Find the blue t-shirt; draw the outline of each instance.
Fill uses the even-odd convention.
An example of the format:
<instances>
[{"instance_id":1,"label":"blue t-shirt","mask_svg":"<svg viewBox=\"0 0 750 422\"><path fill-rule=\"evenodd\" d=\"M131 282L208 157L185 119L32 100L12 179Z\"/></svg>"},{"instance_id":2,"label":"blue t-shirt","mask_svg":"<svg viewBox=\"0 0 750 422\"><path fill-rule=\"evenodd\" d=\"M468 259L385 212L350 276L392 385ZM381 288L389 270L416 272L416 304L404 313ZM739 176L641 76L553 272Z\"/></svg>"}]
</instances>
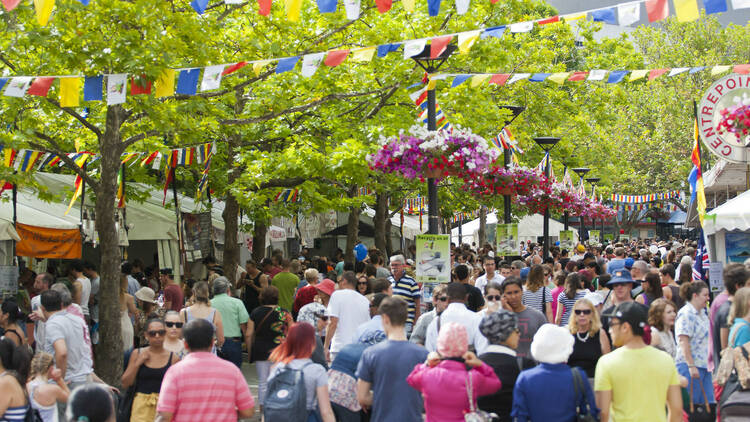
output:
<instances>
[{"instance_id":1,"label":"blue t-shirt","mask_svg":"<svg viewBox=\"0 0 750 422\"><path fill-rule=\"evenodd\" d=\"M607 273L611 275L614 275L615 270L616 271L625 269L625 259L616 258L616 259L611 260L607 265Z\"/></svg>"},{"instance_id":2,"label":"blue t-shirt","mask_svg":"<svg viewBox=\"0 0 750 422\"><path fill-rule=\"evenodd\" d=\"M729 346L734 347L738 347L750 342L750 325L742 318L735 318L735 319L729 334L729 339L733 339L733 343Z\"/></svg>"},{"instance_id":3,"label":"blue t-shirt","mask_svg":"<svg viewBox=\"0 0 750 422\"><path fill-rule=\"evenodd\" d=\"M416 365L425 361L428 353L424 347L407 341L396 341L388 340L366 349L363 353L356 372L357 378L372 384L373 398L373 404L371 422L422 422L422 398L418 391L407 384L406 379Z\"/></svg>"}]
</instances>

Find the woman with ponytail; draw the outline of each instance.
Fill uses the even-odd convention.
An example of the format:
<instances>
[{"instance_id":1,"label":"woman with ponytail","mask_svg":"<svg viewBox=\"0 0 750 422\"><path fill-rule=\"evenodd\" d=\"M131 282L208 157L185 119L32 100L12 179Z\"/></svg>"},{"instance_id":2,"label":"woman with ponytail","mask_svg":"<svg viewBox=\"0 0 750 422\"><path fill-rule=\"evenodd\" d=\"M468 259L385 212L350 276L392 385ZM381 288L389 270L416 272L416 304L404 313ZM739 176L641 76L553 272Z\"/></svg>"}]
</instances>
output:
<instances>
[{"instance_id":1,"label":"woman with ponytail","mask_svg":"<svg viewBox=\"0 0 750 422\"><path fill-rule=\"evenodd\" d=\"M26 414L29 410L29 406L23 386L28 376L29 359L28 352L25 348L19 347L11 340L6 337L0 337L0 421L7 422L21 422L25 420Z\"/></svg>"},{"instance_id":2,"label":"woman with ponytail","mask_svg":"<svg viewBox=\"0 0 750 422\"><path fill-rule=\"evenodd\" d=\"M52 355L42 352L38 352L31 361L30 380L26 386L31 407L38 411L43 422L58 422L58 410L57 403L63 403L67 402L70 391L67 385L61 375L61 371L54 366L54 359Z\"/></svg>"},{"instance_id":3,"label":"woman with ponytail","mask_svg":"<svg viewBox=\"0 0 750 422\"><path fill-rule=\"evenodd\" d=\"M25 317L21 312L16 302L11 300L3 302L0 308L0 327L3 331L5 337L11 340L17 346L27 345L27 339L20 327L18 326L17 321L24 319Z\"/></svg>"}]
</instances>

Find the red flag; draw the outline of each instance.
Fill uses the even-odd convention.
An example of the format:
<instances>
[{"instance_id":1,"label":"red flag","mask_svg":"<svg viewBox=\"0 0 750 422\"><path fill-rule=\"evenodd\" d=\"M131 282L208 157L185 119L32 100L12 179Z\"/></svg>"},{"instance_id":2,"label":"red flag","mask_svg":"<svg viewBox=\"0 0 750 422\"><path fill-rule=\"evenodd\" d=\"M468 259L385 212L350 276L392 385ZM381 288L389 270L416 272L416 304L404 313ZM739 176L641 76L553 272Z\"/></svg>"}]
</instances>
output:
<instances>
[{"instance_id":1,"label":"red flag","mask_svg":"<svg viewBox=\"0 0 750 422\"><path fill-rule=\"evenodd\" d=\"M2 0L2 2L7 11L11 11L15 8L17 7L20 2L20 0Z\"/></svg>"},{"instance_id":2,"label":"red flag","mask_svg":"<svg viewBox=\"0 0 750 422\"><path fill-rule=\"evenodd\" d=\"M376 2L377 8L380 14L384 13L390 10L392 6L392 0L376 0Z\"/></svg>"},{"instance_id":3,"label":"red flag","mask_svg":"<svg viewBox=\"0 0 750 422\"><path fill-rule=\"evenodd\" d=\"M453 36L445 36L441 37L432 38L430 48L430 58L434 59L440 56L444 52L448 44L452 41Z\"/></svg>"},{"instance_id":4,"label":"red flag","mask_svg":"<svg viewBox=\"0 0 750 422\"><path fill-rule=\"evenodd\" d=\"M2 194L5 190L9 190L13 188L13 184L9 182L1 181L0 182L0 194Z\"/></svg>"},{"instance_id":5,"label":"red flag","mask_svg":"<svg viewBox=\"0 0 750 422\"><path fill-rule=\"evenodd\" d=\"M145 78L145 76L142 76L138 78L134 77L131 77L131 95L151 94L151 87L152 83Z\"/></svg>"},{"instance_id":6,"label":"red flag","mask_svg":"<svg viewBox=\"0 0 750 422\"><path fill-rule=\"evenodd\" d=\"M669 14L669 7L668 0L647 0L645 3L648 16L650 22L653 22L665 19Z\"/></svg>"},{"instance_id":7,"label":"red flag","mask_svg":"<svg viewBox=\"0 0 750 422\"><path fill-rule=\"evenodd\" d=\"M649 82L650 81L657 78L662 75L670 71L672 69L667 68L665 69L656 69L650 70L648 78Z\"/></svg>"},{"instance_id":8,"label":"red flag","mask_svg":"<svg viewBox=\"0 0 750 422\"><path fill-rule=\"evenodd\" d=\"M588 72L586 71L579 71L577 72L573 72L571 76L567 79L570 81L581 81L585 80L588 76Z\"/></svg>"},{"instance_id":9,"label":"red flag","mask_svg":"<svg viewBox=\"0 0 750 422\"><path fill-rule=\"evenodd\" d=\"M239 62L234 64L226 67L222 73L222 75L227 75L232 73L238 70L247 65L247 61L241 61Z\"/></svg>"},{"instance_id":10,"label":"red flag","mask_svg":"<svg viewBox=\"0 0 750 422\"><path fill-rule=\"evenodd\" d=\"M557 15L555 16L537 21L538 25L540 26L548 24L555 23L560 21L559 16L560 15Z\"/></svg>"},{"instance_id":11,"label":"red flag","mask_svg":"<svg viewBox=\"0 0 750 422\"><path fill-rule=\"evenodd\" d=\"M33 82L29 88L27 92L30 96L31 95L46 97L48 93L55 78L51 77L37 77Z\"/></svg>"},{"instance_id":12,"label":"red flag","mask_svg":"<svg viewBox=\"0 0 750 422\"><path fill-rule=\"evenodd\" d=\"M738 74L746 74L750 73L750 64L743 64L741 65L735 65L733 71Z\"/></svg>"},{"instance_id":13,"label":"red flag","mask_svg":"<svg viewBox=\"0 0 750 422\"><path fill-rule=\"evenodd\" d=\"M259 14L264 16L268 16L270 13L272 2L272 0L258 0L259 8Z\"/></svg>"},{"instance_id":14,"label":"red flag","mask_svg":"<svg viewBox=\"0 0 750 422\"><path fill-rule=\"evenodd\" d=\"M163 206L165 206L166 201L167 191L171 182L172 182L172 178L174 169L170 167L167 168L167 173L165 183L163 190L164 194L163 202Z\"/></svg>"},{"instance_id":15,"label":"red flag","mask_svg":"<svg viewBox=\"0 0 750 422\"><path fill-rule=\"evenodd\" d=\"M499 86L503 86L509 78L511 74L495 74L491 78L490 77L489 84L496 84Z\"/></svg>"},{"instance_id":16,"label":"red flag","mask_svg":"<svg viewBox=\"0 0 750 422\"><path fill-rule=\"evenodd\" d=\"M350 50L348 49L329 51L324 61L325 66L334 67L340 65L346 58L349 54Z\"/></svg>"}]
</instances>

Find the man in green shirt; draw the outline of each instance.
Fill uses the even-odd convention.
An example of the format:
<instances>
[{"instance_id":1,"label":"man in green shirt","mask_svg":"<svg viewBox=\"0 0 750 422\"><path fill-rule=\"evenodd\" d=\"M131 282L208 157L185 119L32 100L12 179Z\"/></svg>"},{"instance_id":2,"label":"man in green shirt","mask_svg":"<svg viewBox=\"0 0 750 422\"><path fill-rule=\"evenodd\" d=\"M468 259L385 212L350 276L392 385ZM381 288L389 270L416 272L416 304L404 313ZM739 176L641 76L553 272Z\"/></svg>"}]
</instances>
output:
<instances>
[{"instance_id":1,"label":"man in green shirt","mask_svg":"<svg viewBox=\"0 0 750 422\"><path fill-rule=\"evenodd\" d=\"M295 291L300 282L300 280L298 276L290 272L290 261L285 259L282 263L282 271L275 275L270 283L279 290L279 306L291 312L293 305Z\"/></svg>"},{"instance_id":2,"label":"man in green shirt","mask_svg":"<svg viewBox=\"0 0 750 422\"><path fill-rule=\"evenodd\" d=\"M247 326L249 316L243 302L239 299L229 296L230 290L229 288L230 284L226 277L220 276L213 281L213 297L211 301L211 306L218 310L221 315L225 341L218 356L233 363L239 368L241 368L242 360L242 345L243 339L250 345L250 339L248 335Z\"/></svg>"}]
</instances>

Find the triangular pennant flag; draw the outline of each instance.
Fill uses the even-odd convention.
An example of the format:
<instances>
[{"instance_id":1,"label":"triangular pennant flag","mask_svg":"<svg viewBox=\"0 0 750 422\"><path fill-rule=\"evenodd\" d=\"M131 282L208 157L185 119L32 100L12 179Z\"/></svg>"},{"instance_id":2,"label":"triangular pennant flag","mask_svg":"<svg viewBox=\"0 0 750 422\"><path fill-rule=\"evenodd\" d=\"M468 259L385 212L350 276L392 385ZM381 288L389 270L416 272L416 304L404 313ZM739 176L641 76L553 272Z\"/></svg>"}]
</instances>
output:
<instances>
[{"instance_id":1,"label":"triangular pennant flag","mask_svg":"<svg viewBox=\"0 0 750 422\"><path fill-rule=\"evenodd\" d=\"M444 52L448 44L452 41L453 36L445 36L441 37L431 38L430 51L430 58L434 59L440 56Z\"/></svg>"},{"instance_id":2,"label":"triangular pennant flag","mask_svg":"<svg viewBox=\"0 0 750 422\"><path fill-rule=\"evenodd\" d=\"M402 0L402 2L404 9L407 13L413 13L415 9L415 0Z\"/></svg>"},{"instance_id":3,"label":"triangular pennant flag","mask_svg":"<svg viewBox=\"0 0 750 422\"><path fill-rule=\"evenodd\" d=\"M55 0L34 0L34 5L38 24L41 26L46 26L48 22L55 4Z\"/></svg>"},{"instance_id":4,"label":"triangular pennant flag","mask_svg":"<svg viewBox=\"0 0 750 422\"><path fill-rule=\"evenodd\" d=\"M202 92L207 91L219 89L220 87L222 76L224 69L225 65L216 65L212 66L208 66L204 69L203 76L200 89Z\"/></svg>"},{"instance_id":5,"label":"triangular pennant flag","mask_svg":"<svg viewBox=\"0 0 750 422\"><path fill-rule=\"evenodd\" d=\"M733 66L714 66L711 70L711 76L716 76L726 72L730 70Z\"/></svg>"},{"instance_id":6,"label":"triangular pennant flag","mask_svg":"<svg viewBox=\"0 0 750 422\"><path fill-rule=\"evenodd\" d=\"M30 96L31 95L46 97L48 93L55 78L51 77L37 77L30 86L27 92Z\"/></svg>"},{"instance_id":7,"label":"triangular pennant flag","mask_svg":"<svg viewBox=\"0 0 750 422\"><path fill-rule=\"evenodd\" d=\"M452 88L460 85L470 78L471 78L471 75L459 75L454 78L451 86Z\"/></svg>"},{"instance_id":8,"label":"triangular pennant flag","mask_svg":"<svg viewBox=\"0 0 750 422\"><path fill-rule=\"evenodd\" d=\"M644 70L640 69L642 70L636 70L632 71L630 76L628 80L630 82L643 78L647 76L649 72L649 70Z\"/></svg>"},{"instance_id":9,"label":"triangular pennant flag","mask_svg":"<svg viewBox=\"0 0 750 422\"><path fill-rule=\"evenodd\" d=\"M270 13L272 4L272 0L258 0L259 9L258 13L263 16L268 16Z\"/></svg>"},{"instance_id":10,"label":"triangular pennant flag","mask_svg":"<svg viewBox=\"0 0 750 422\"><path fill-rule=\"evenodd\" d=\"M727 5L726 0L703 0L705 11L706 9L706 14L711 14L725 12L727 11Z\"/></svg>"},{"instance_id":11,"label":"triangular pennant flag","mask_svg":"<svg viewBox=\"0 0 750 422\"><path fill-rule=\"evenodd\" d=\"M441 0L427 0L428 8L428 12L429 16L433 17L438 15L440 10Z\"/></svg>"},{"instance_id":12,"label":"triangular pennant flag","mask_svg":"<svg viewBox=\"0 0 750 422\"><path fill-rule=\"evenodd\" d=\"M569 72L560 72L558 73L554 73L547 78L547 79L556 83L561 86L567 79L571 73Z\"/></svg>"},{"instance_id":13,"label":"triangular pennant flag","mask_svg":"<svg viewBox=\"0 0 750 422\"><path fill-rule=\"evenodd\" d=\"M750 8L750 0L732 0L732 5L733 9L737 9Z\"/></svg>"},{"instance_id":14,"label":"triangular pennant flag","mask_svg":"<svg viewBox=\"0 0 750 422\"><path fill-rule=\"evenodd\" d=\"M77 107L79 104L79 95L81 78L76 77L60 78L60 107Z\"/></svg>"},{"instance_id":15,"label":"triangular pennant flag","mask_svg":"<svg viewBox=\"0 0 750 422\"><path fill-rule=\"evenodd\" d=\"M630 72L626 70L616 70L618 71L614 71L610 72L607 82L608 83L612 84L613 83L618 83L624 80L625 76Z\"/></svg>"},{"instance_id":16,"label":"triangular pennant flag","mask_svg":"<svg viewBox=\"0 0 750 422\"><path fill-rule=\"evenodd\" d=\"M121 104L126 101L127 79L127 74L110 74L107 78L107 105Z\"/></svg>"},{"instance_id":17,"label":"triangular pennant flag","mask_svg":"<svg viewBox=\"0 0 750 422\"><path fill-rule=\"evenodd\" d=\"M472 31L464 32L458 34L458 46L460 54L467 54L481 34L481 30Z\"/></svg>"},{"instance_id":18,"label":"triangular pennant flag","mask_svg":"<svg viewBox=\"0 0 750 422\"><path fill-rule=\"evenodd\" d=\"M698 66L696 67L692 67L689 72L691 74L693 74L701 71L705 69L707 67L703 66Z\"/></svg>"},{"instance_id":19,"label":"triangular pennant flag","mask_svg":"<svg viewBox=\"0 0 750 422\"><path fill-rule=\"evenodd\" d=\"M561 20L562 19L567 22L571 22L583 19L587 16L585 12L580 12L578 13L574 13L561 16Z\"/></svg>"},{"instance_id":20,"label":"triangular pennant flag","mask_svg":"<svg viewBox=\"0 0 750 422\"><path fill-rule=\"evenodd\" d=\"M529 78L532 75L529 73L515 73L517 74L513 74L509 81L508 80L507 84L510 85L519 81L522 80Z\"/></svg>"},{"instance_id":21,"label":"triangular pennant flag","mask_svg":"<svg viewBox=\"0 0 750 422\"><path fill-rule=\"evenodd\" d=\"M16 77L10 78L10 82L6 86L4 93L5 96L16 97L23 97L28 89L32 81L32 77Z\"/></svg>"},{"instance_id":22,"label":"triangular pennant flag","mask_svg":"<svg viewBox=\"0 0 750 422\"><path fill-rule=\"evenodd\" d=\"M357 62L370 62L373 58L377 47L371 46L373 47L368 47L356 49L351 51L351 56L350 60Z\"/></svg>"},{"instance_id":23,"label":"triangular pennant flag","mask_svg":"<svg viewBox=\"0 0 750 422\"><path fill-rule=\"evenodd\" d=\"M187 95L191 96L197 94L197 87L200 74L200 68L184 69L179 73L176 91L178 94Z\"/></svg>"},{"instance_id":24,"label":"triangular pennant flag","mask_svg":"<svg viewBox=\"0 0 750 422\"><path fill-rule=\"evenodd\" d=\"M457 14L461 15L465 14L468 10L470 4L470 0L455 0L455 5Z\"/></svg>"},{"instance_id":25,"label":"triangular pennant flag","mask_svg":"<svg viewBox=\"0 0 750 422\"><path fill-rule=\"evenodd\" d=\"M614 7L608 8L591 11L591 15L593 20L603 22L608 24L617 25L617 20Z\"/></svg>"},{"instance_id":26,"label":"triangular pennant flag","mask_svg":"<svg viewBox=\"0 0 750 422\"><path fill-rule=\"evenodd\" d=\"M523 33L531 31L533 28L534 21L526 21L528 22L523 22L511 24L509 28L511 33Z\"/></svg>"},{"instance_id":27,"label":"triangular pennant flag","mask_svg":"<svg viewBox=\"0 0 750 422\"><path fill-rule=\"evenodd\" d=\"M392 6L392 0L375 0L376 6L378 10L381 14L386 12L390 10Z\"/></svg>"},{"instance_id":28,"label":"triangular pennant flag","mask_svg":"<svg viewBox=\"0 0 750 422\"><path fill-rule=\"evenodd\" d=\"M472 87L476 87L483 83L493 75L487 74L480 74L482 75L477 75L473 76L470 85Z\"/></svg>"},{"instance_id":29,"label":"triangular pennant flag","mask_svg":"<svg viewBox=\"0 0 750 422\"><path fill-rule=\"evenodd\" d=\"M131 96L138 95L147 95L151 93L152 83L146 79L144 74L144 76L139 77L131 76Z\"/></svg>"},{"instance_id":30,"label":"triangular pennant flag","mask_svg":"<svg viewBox=\"0 0 750 422\"><path fill-rule=\"evenodd\" d=\"M12 11L20 2L20 0L2 0L3 5L7 11Z\"/></svg>"},{"instance_id":31,"label":"triangular pennant flag","mask_svg":"<svg viewBox=\"0 0 750 422\"><path fill-rule=\"evenodd\" d=\"M538 25L541 26L554 23L560 22L560 17L561 16L557 15L552 17L539 20L537 22Z\"/></svg>"},{"instance_id":32,"label":"triangular pennant flag","mask_svg":"<svg viewBox=\"0 0 750 422\"><path fill-rule=\"evenodd\" d=\"M285 6L285 12L288 20L293 22L297 22L299 20L302 2L302 0L284 0Z\"/></svg>"},{"instance_id":33,"label":"triangular pennant flag","mask_svg":"<svg viewBox=\"0 0 750 422\"><path fill-rule=\"evenodd\" d=\"M653 80L666 73L670 71L669 67L664 69L654 69L649 71L648 78L649 81Z\"/></svg>"},{"instance_id":34,"label":"triangular pennant flag","mask_svg":"<svg viewBox=\"0 0 750 422\"><path fill-rule=\"evenodd\" d=\"M667 76L670 77L672 77L688 71L691 68L684 67L682 68L672 68L669 72Z\"/></svg>"},{"instance_id":35,"label":"triangular pennant flag","mask_svg":"<svg viewBox=\"0 0 750 422\"><path fill-rule=\"evenodd\" d=\"M241 61L231 65L227 66L222 73L223 76L225 76L235 72L246 66L248 63L245 61Z\"/></svg>"},{"instance_id":36,"label":"triangular pennant flag","mask_svg":"<svg viewBox=\"0 0 750 422\"><path fill-rule=\"evenodd\" d=\"M319 13L335 13L337 9L337 0L317 0L318 10L319 8Z\"/></svg>"},{"instance_id":37,"label":"triangular pennant flag","mask_svg":"<svg viewBox=\"0 0 750 422\"><path fill-rule=\"evenodd\" d=\"M84 84L84 101L99 101L103 100L103 83L104 79L103 75L85 77Z\"/></svg>"},{"instance_id":38,"label":"triangular pennant flag","mask_svg":"<svg viewBox=\"0 0 750 422\"><path fill-rule=\"evenodd\" d=\"M325 56L326 53L314 53L303 56L301 72L302 76L307 77L311 77L316 71Z\"/></svg>"},{"instance_id":39,"label":"triangular pennant flag","mask_svg":"<svg viewBox=\"0 0 750 422\"><path fill-rule=\"evenodd\" d=\"M190 4L191 6L197 13L202 15L205 11L208 4L208 0L192 0Z\"/></svg>"},{"instance_id":40,"label":"triangular pennant flag","mask_svg":"<svg viewBox=\"0 0 750 422\"><path fill-rule=\"evenodd\" d=\"M299 60L299 56L292 57L284 58L278 61L276 69L276 74L287 72L293 70L296 64Z\"/></svg>"},{"instance_id":41,"label":"triangular pennant flag","mask_svg":"<svg viewBox=\"0 0 750 422\"><path fill-rule=\"evenodd\" d=\"M588 73L587 71L576 71L578 72L573 72L571 76L567 79L570 81L582 81L587 79Z\"/></svg>"},{"instance_id":42,"label":"triangular pennant flag","mask_svg":"<svg viewBox=\"0 0 750 422\"><path fill-rule=\"evenodd\" d=\"M500 86L504 86L510 77L510 74L495 74L490 76L489 84L494 84Z\"/></svg>"},{"instance_id":43,"label":"triangular pennant flag","mask_svg":"<svg viewBox=\"0 0 750 422\"><path fill-rule=\"evenodd\" d=\"M695 0L673 0L677 19L680 22L689 22L698 19L699 15L697 1Z\"/></svg>"},{"instance_id":44,"label":"triangular pennant flag","mask_svg":"<svg viewBox=\"0 0 750 422\"><path fill-rule=\"evenodd\" d=\"M739 74L746 74L750 73L750 64L744 64L740 65L735 65L733 69L733 72Z\"/></svg>"},{"instance_id":45,"label":"triangular pennant flag","mask_svg":"<svg viewBox=\"0 0 750 422\"><path fill-rule=\"evenodd\" d=\"M486 29L483 31L480 37L481 39L485 39L489 37L492 37L501 38L506 30L507 27L503 25L504 26L499 26Z\"/></svg>"},{"instance_id":46,"label":"triangular pennant flag","mask_svg":"<svg viewBox=\"0 0 750 422\"><path fill-rule=\"evenodd\" d=\"M417 40L412 40L404 42L404 59L410 58L419 54L424 50L426 43L426 39L419 39Z\"/></svg>"},{"instance_id":47,"label":"triangular pennant flag","mask_svg":"<svg viewBox=\"0 0 750 422\"><path fill-rule=\"evenodd\" d=\"M259 76L262 71L264 67L271 63L271 60L263 60L259 61L253 62L253 70L257 78L258 75Z\"/></svg>"},{"instance_id":48,"label":"triangular pennant flag","mask_svg":"<svg viewBox=\"0 0 750 422\"><path fill-rule=\"evenodd\" d=\"M161 98L170 96L174 95L175 89L175 70L171 69L164 69L158 78L155 83L155 95L157 98Z\"/></svg>"},{"instance_id":49,"label":"triangular pennant flag","mask_svg":"<svg viewBox=\"0 0 750 422\"><path fill-rule=\"evenodd\" d=\"M399 43L393 43L391 44L386 44L378 45L377 48L377 56L381 58L386 56L388 53L397 51L401 44Z\"/></svg>"},{"instance_id":50,"label":"triangular pennant flag","mask_svg":"<svg viewBox=\"0 0 750 422\"><path fill-rule=\"evenodd\" d=\"M426 91L428 91L426 87L423 88L417 91L410 93L409 96L411 100L415 105L419 105L423 102L427 95Z\"/></svg>"},{"instance_id":51,"label":"triangular pennant flag","mask_svg":"<svg viewBox=\"0 0 750 422\"><path fill-rule=\"evenodd\" d=\"M606 76L608 71L606 70L596 69L598 70L591 70L590 72L587 80L592 81L603 81Z\"/></svg>"},{"instance_id":52,"label":"triangular pennant flag","mask_svg":"<svg viewBox=\"0 0 750 422\"><path fill-rule=\"evenodd\" d=\"M630 3L626 3L617 5L618 16L619 20L618 21L619 25L624 26L628 26L633 24L639 22L641 18L640 7L641 2L634 2Z\"/></svg>"},{"instance_id":53,"label":"triangular pennant flag","mask_svg":"<svg viewBox=\"0 0 750 422\"><path fill-rule=\"evenodd\" d=\"M329 67L335 67L341 64L346 58L349 54L350 50L348 49L343 49L339 50L334 50L328 52L324 61L324 64Z\"/></svg>"},{"instance_id":54,"label":"triangular pennant flag","mask_svg":"<svg viewBox=\"0 0 750 422\"><path fill-rule=\"evenodd\" d=\"M534 82L542 82L546 80L551 74L549 73L534 73L529 80L529 81Z\"/></svg>"},{"instance_id":55,"label":"triangular pennant flag","mask_svg":"<svg viewBox=\"0 0 750 422\"><path fill-rule=\"evenodd\" d=\"M662 20L666 18L669 14L669 5L668 0L645 0L646 8L649 22L654 22Z\"/></svg>"},{"instance_id":56,"label":"triangular pennant flag","mask_svg":"<svg viewBox=\"0 0 750 422\"><path fill-rule=\"evenodd\" d=\"M355 20L359 18L361 9L361 4L360 0L343 0L347 19L351 20Z\"/></svg>"}]
</instances>

